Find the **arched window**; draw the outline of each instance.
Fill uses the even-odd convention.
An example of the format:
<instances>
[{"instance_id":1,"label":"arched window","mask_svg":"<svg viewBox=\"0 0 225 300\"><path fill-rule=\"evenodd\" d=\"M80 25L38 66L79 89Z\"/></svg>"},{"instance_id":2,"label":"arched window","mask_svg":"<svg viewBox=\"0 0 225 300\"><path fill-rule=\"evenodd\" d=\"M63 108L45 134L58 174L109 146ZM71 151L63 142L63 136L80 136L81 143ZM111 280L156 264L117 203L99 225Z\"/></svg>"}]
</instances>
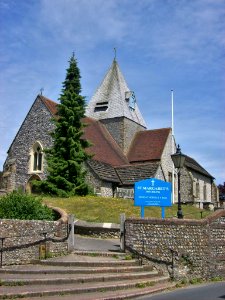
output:
<instances>
[{"instance_id":1,"label":"arched window","mask_svg":"<svg viewBox=\"0 0 225 300\"><path fill-rule=\"evenodd\" d=\"M203 190L203 195L205 202L207 199L207 188L206 183L204 183Z\"/></svg>"},{"instance_id":2,"label":"arched window","mask_svg":"<svg viewBox=\"0 0 225 300\"><path fill-rule=\"evenodd\" d=\"M199 182L196 182L196 198L199 199L200 197L200 187Z\"/></svg>"},{"instance_id":3,"label":"arched window","mask_svg":"<svg viewBox=\"0 0 225 300\"><path fill-rule=\"evenodd\" d=\"M38 142L36 142L33 146L31 154L31 171L34 172L38 172L42 171L43 167L43 149L40 143Z\"/></svg>"}]
</instances>

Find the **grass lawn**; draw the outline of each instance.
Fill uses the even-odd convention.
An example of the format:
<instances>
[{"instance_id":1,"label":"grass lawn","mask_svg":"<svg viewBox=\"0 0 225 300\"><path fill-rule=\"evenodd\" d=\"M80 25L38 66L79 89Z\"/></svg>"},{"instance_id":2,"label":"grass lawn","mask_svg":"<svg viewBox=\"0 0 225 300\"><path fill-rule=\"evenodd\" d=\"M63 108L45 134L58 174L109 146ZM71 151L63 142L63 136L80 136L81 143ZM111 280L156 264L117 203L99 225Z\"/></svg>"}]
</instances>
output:
<instances>
[{"instance_id":1,"label":"grass lawn","mask_svg":"<svg viewBox=\"0 0 225 300\"><path fill-rule=\"evenodd\" d=\"M68 213L72 214L78 219L85 220L91 222L105 222L120 223L120 214L125 212L126 218L131 217L140 217L140 207L134 207L133 200L129 199L107 198L103 197L89 196L83 197L75 196L77 197L65 198L44 197L43 200L44 203L64 209ZM183 214L185 218L194 219L200 219L201 217L200 211L203 211L203 217L205 217L211 213L205 210L201 210L190 205L182 205ZM145 207L145 217L152 217L161 218L161 208L157 207ZM165 209L166 218L176 216L177 212L177 205L173 205L172 207Z\"/></svg>"}]
</instances>

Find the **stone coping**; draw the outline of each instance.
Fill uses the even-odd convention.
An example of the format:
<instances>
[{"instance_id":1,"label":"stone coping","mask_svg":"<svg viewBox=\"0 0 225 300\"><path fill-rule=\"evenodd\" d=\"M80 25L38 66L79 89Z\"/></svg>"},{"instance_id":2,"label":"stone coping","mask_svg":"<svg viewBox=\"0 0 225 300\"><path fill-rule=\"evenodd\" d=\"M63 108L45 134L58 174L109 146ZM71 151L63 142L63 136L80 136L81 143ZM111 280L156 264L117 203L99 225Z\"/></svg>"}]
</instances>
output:
<instances>
[{"instance_id":1,"label":"stone coping","mask_svg":"<svg viewBox=\"0 0 225 300\"><path fill-rule=\"evenodd\" d=\"M77 219L75 219L74 224L77 227L81 227L89 229L97 229L114 230L118 230L120 229L120 225L119 224L111 223L99 223L89 222Z\"/></svg>"},{"instance_id":2,"label":"stone coping","mask_svg":"<svg viewBox=\"0 0 225 300\"><path fill-rule=\"evenodd\" d=\"M58 213L61 217L57 220L56 221L64 223L67 223L68 221L68 214L62 209L58 207L50 206L52 205L47 205L48 207Z\"/></svg>"},{"instance_id":3,"label":"stone coping","mask_svg":"<svg viewBox=\"0 0 225 300\"><path fill-rule=\"evenodd\" d=\"M134 223L145 224L143 223L159 224L164 225L168 224L173 225L173 224L188 225L198 225L200 226L212 223L212 222L221 217L225 217L225 209L220 209L222 210L218 210L209 216L205 218L200 220L188 219L180 219L174 218L176 219L167 218L169 219L150 218L141 219L137 218L129 218L125 220L125 222Z\"/></svg>"}]
</instances>

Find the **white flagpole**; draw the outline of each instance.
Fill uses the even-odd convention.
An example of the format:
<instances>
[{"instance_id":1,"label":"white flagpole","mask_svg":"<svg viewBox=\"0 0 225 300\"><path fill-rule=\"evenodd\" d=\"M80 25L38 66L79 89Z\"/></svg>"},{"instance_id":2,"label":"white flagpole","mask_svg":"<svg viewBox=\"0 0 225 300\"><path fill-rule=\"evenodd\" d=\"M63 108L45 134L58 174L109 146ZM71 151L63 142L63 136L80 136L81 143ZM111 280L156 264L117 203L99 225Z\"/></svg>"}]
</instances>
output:
<instances>
[{"instance_id":1,"label":"white flagpole","mask_svg":"<svg viewBox=\"0 0 225 300\"><path fill-rule=\"evenodd\" d=\"M175 142L174 135L174 103L173 90L171 90L171 121L172 133L171 142L172 147L171 149L173 155L175 151L174 146L174 140ZM172 162L172 201L173 205L175 202L174 195L175 195L174 190L175 186L174 177L174 165Z\"/></svg>"}]
</instances>

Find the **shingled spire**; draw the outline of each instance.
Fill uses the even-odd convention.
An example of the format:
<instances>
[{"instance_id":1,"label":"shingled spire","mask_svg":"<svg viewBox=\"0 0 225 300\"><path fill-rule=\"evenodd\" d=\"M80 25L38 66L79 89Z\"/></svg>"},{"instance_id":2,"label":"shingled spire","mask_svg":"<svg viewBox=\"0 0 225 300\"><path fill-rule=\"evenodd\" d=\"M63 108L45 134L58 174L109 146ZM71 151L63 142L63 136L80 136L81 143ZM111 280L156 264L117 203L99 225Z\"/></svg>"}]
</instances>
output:
<instances>
[{"instance_id":1,"label":"shingled spire","mask_svg":"<svg viewBox=\"0 0 225 300\"><path fill-rule=\"evenodd\" d=\"M119 66L115 58L110 68L104 78L101 84L93 96L90 102L86 111L87 116L95 118L99 120L118 117L125 117L137 123L146 128L145 122L140 112L134 97L134 93L129 89L123 75L120 70Z\"/></svg>"},{"instance_id":2,"label":"shingled spire","mask_svg":"<svg viewBox=\"0 0 225 300\"><path fill-rule=\"evenodd\" d=\"M134 92L129 89L122 73L115 58L112 64L105 76L102 82L93 96L86 110L86 116L94 118L104 123L111 134L123 150L126 152L133 137L136 132L142 130L146 129L146 124L139 110L135 97Z\"/></svg>"}]
</instances>

